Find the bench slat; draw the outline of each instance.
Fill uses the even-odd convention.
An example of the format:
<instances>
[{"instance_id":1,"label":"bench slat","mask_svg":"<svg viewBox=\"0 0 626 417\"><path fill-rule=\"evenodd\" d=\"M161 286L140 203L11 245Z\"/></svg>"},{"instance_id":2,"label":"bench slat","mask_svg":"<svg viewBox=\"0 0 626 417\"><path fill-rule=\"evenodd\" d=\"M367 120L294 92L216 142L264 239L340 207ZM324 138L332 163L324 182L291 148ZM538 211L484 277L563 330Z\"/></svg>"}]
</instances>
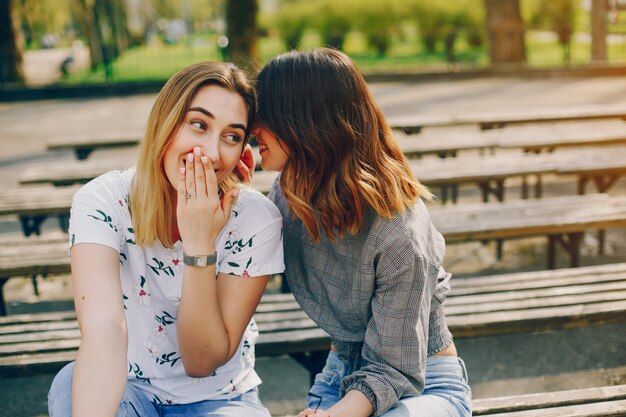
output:
<instances>
[{"instance_id":1,"label":"bench slat","mask_svg":"<svg viewBox=\"0 0 626 417\"><path fill-rule=\"evenodd\" d=\"M480 399L474 399L472 402L473 416L527 410L527 409L544 408L591 403L612 400L621 400L626 399L626 385L619 385L596 388L575 389L563 391L499 397Z\"/></svg>"},{"instance_id":2,"label":"bench slat","mask_svg":"<svg viewBox=\"0 0 626 417\"><path fill-rule=\"evenodd\" d=\"M486 290L484 295L480 293L480 288L476 288L471 294L459 295L452 297L446 298L446 306L455 306L495 301L505 301L540 298L580 294L580 290L584 290L587 294L604 292L626 290L626 279L617 279L613 282L609 282L577 284L568 282L564 285L546 286L531 288L525 287L517 290L510 285L496 292L493 287Z\"/></svg>"},{"instance_id":3,"label":"bench slat","mask_svg":"<svg viewBox=\"0 0 626 417\"><path fill-rule=\"evenodd\" d=\"M586 417L624 417L626 408L626 400L617 400L613 401L605 401L597 403L593 403L541 409L534 410L530 410L492 414L485 414L497 417Z\"/></svg>"},{"instance_id":4,"label":"bench slat","mask_svg":"<svg viewBox=\"0 0 626 417\"><path fill-rule=\"evenodd\" d=\"M559 307L489 313L481 313L469 315L447 317L447 322L453 335L458 338L484 336L502 334L529 333L550 330L564 329L604 324L623 323L626 318L626 301L618 301L595 304L567 306Z\"/></svg>"}]
</instances>

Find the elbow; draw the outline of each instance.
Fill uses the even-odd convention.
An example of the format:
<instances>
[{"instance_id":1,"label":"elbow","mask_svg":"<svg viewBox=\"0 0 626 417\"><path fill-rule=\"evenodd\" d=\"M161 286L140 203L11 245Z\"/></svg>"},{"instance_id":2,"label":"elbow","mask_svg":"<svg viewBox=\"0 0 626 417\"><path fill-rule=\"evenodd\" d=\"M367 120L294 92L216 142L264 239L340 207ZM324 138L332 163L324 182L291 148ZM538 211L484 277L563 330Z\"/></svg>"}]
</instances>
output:
<instances>
[{"instance_id":1,"label":"elbow","mask_svg":"<svg viewBox=\"0 0 626 417\"><path fill-rule=\"evenodd\" d=\"M203 378L211 376L219 366L208 366L188 365L183 362L185 373L188 377L193 378Z\"/></svg>"},{"instance_id":2,"label":"elbow","mask_svg":"<svg viewBox=\"0 0 626 417\"><path fill-rule=\"evenodd\" d=\"M180 355L186 375L193 378L204 378L212 375L217 369L225 364L233 357L234 353L230 355L227 350L222 351L208 350L194 354Z\"/></svg>"}]
</instances>

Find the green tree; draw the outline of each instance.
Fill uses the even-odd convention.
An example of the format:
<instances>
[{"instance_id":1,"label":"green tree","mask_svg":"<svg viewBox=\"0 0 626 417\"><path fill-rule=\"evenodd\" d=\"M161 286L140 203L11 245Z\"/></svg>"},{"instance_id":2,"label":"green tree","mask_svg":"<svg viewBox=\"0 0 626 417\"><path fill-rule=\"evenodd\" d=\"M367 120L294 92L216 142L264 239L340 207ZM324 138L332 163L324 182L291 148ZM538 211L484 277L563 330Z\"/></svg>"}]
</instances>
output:
<instances>
[{"instance_id":1,"label":"green tree","mask_svg":"<svg viewBox=\"0 0 626 417\"><path fill-rule=\"evenodd\" d=\"M22 63L22 55L18 40L18 34L16 26L16 21L13 8L14 4L13 0L4 0L0 2L0 84L15 82L24 82L24 77Z\"/></svg>"},{"instance_id":2,"label":"green tree","mask_svg":"<svg viewBox=\"0 0 626 417\"><path fill-rule=\"evenodd\" d=\"M387 1L383 2L375 0L371 1L355 1L352 7L356 26L361 33L365 36L369 46L382 56L386 55L391 44L392 35L397 25L397 22L400 17L399 9L399 5L397 1Z\"/></svg>"},{"instance_id":3,"label":"green tree","mask_svg":"<svg viewBox=\"0 0 626 417\"><path fill-rule=\"evenodd\" d=\"M519 0L484 0L486 13L486 26L489 43L489 50L490 60L492 64L523 64L526 60L524 37L525 28L521 16Z\"/></svg>"},{"instance_id":4,"label":"green tree","mask_svg":"<svg viewBox=\"0 0 626 417\"><path fill-rule=\"evenodd\" d=\"M569 64L570 62L570 52L571 36L573 32L576 10L573 0L552 0L548 2L536 0L530 4L532 4L531 8L528 12L528 16L529 22L532 26L552 31L557 34L559 44L563 47L563 62Z\"/></svg>"},{"instance_id":5,"label":"green tree","mask_svg":"<svg viewBox=\"0 0 626 417\"><path fill-rule=\"evenodd\" d=\"M228 58L238 66L251 72L255 72L259 65L259 60L257 47L258 29L257 23L258 7L257 0L227 0L226 7L226 15L227 35L229 42L227 48Z\"/></svg>"},{"instance_id":6,"label":"green tree","mask_svg":"<svg viewBox=\"0 0 626 417\"><path fill-rule=\"evenodd\" d=\"M286 50L298 49L305 30L311 26L311 22L317 13L315 4L310 2L296 1L286 2L281 3L276 13L271 20L271 25L278 29L285 44Z\"/></svg>"},{"instance_id":7,"label":"green tree","mask_svg":"<svg viewBox=\"0 0 626 417\"><path fill-rule=\"evenodd\" d=\"M319 32L323 45L337 49L343 49L347 35L351 29L352 25L351 17L352 9L348 3L344 2L338 2L335 0L324 0L317 2L318 9L315 18L315 27Z\"/></svg>"}]
</instances>

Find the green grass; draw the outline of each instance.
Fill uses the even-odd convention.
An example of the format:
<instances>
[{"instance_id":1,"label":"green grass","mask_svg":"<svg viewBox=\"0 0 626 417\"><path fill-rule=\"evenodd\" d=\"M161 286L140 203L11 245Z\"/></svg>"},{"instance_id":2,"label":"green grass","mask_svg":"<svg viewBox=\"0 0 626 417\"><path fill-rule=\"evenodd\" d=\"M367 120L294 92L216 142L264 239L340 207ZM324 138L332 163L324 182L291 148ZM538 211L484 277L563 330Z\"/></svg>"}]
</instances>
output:
<instances>
[{"instance_id":1,"label":"green grass","mask_svg":"<svg viewBox=\"0 0 626 417\"><path fill-rule=\"evenodd\" d=\"M158 80L165 80L180 69L190 64L204 60L220 60L221 56L212 33L192 36L186 42L175 45L167 45L160 43L133 48L123 53L112 65L108 80L103 66L92 72L87 69L72 74L62 82L72 84L102 82L124 82ZM363 35L358 32L352 32L347 36L344 49L355 61L363 72L385 71L391 72L408 71L445 71L450 69L442 45L438 45L436 53L428 53L424 50L417 34L410 28L403 28L392 40L392 44L386 56L380 56L369 48ZM556 40L537 33L528 31L526 38L527 62L529 67L555 67L564 66L563 50ZM459 68L479 68L488 66L488 54L486 45L481 48L471 47L460 37L456 45L456 58ZM261 63L265 63L274 56L284 51L284 44L278 35L259 39L259 50ZM570 65L581 65L588 64L590 60L590 44L572 41ZM617 44L608 42L609 63L626 62L626 43ZM301 49L309 49L321 46L320 36L314 32L306 32L301 43Z\"/></svg>"},{"instance_id":2,"label":"green grass","mask_svg":"<svg viewBox=\"0 0 626 417\"><path fill-rule=\"evenodd\" d=\"M221 60L219 52L214 42L206 41L201 43L196 41L189 44L166 45L158 43L152 45L133 48L125 52L112 64L111 73L111 81L138 81L161 80L166 79L179 70L193 63L205 60ZM79 83L102 82L107 81L104 67L100 67L97 71L93 72L87 69L72 74L63 82L72 83Z\"/></svg>"}]
</instances>

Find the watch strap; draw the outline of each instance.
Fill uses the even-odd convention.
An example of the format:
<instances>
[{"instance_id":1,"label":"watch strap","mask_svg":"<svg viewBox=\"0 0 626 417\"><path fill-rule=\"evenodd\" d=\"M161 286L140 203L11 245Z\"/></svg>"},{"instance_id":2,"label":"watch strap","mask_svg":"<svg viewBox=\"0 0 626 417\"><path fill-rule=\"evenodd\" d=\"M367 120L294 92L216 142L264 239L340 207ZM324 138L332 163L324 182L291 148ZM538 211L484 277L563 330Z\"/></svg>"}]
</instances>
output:
<instances>
[{"instance_id":1,"label":"watch strap","mask_svg":"<svg viewBox=\"0 0 626 417\"><path fill-rule=\"evenodd\" d=\"M217 251L212 254L208 255L188 255L185 253L183 253L183 264L194 267L207 267L216 264L217 258Z\"/></svg>"}]
</instances>

